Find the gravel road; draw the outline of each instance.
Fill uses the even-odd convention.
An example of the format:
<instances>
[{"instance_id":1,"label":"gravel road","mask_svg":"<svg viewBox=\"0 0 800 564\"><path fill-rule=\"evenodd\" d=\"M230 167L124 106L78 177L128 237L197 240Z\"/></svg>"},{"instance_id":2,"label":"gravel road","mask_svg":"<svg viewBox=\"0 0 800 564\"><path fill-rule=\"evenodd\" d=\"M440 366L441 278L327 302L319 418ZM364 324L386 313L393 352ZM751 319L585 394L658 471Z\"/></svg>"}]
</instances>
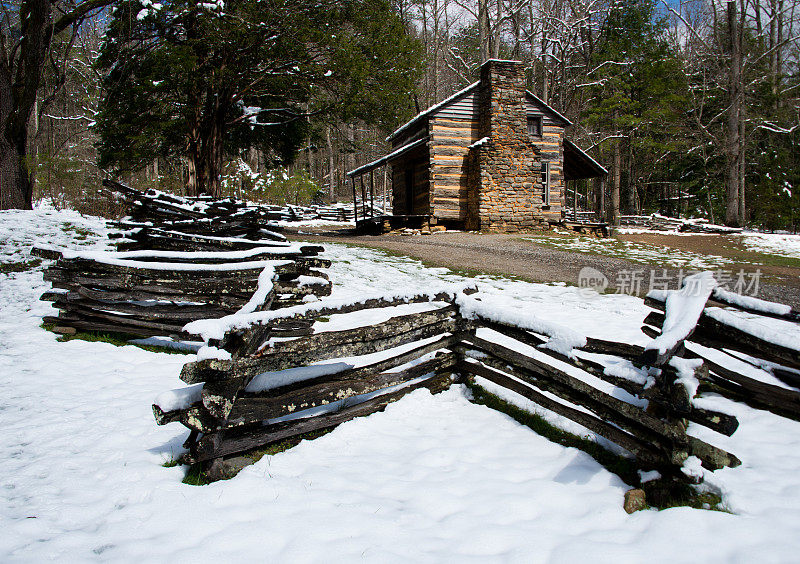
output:
<instances>
[{"instance_id":1,"label":"gravel road","mask_svg":"<svg viewBox=\"0 0 800 564\"><path fill-rule=\"evenodd\" d=\"M670 288L677 287L681 274L677 269L644 264L617 258L551 249L536 245L513 234L482 234L462 232L444 232L431 235L416 235L404 236L393 234L374 236L354 235L347 231L329 231L314 233L302 229L295 233L286 233L290 238L321 242L330 241L383 249L418 259L432 266L445 267L473 274L481 273L510 275L537 282L562 282L578 285L581 268L592 267L607 278L610 291L622 291L644 295L652 287L659 287L668 281ZM800 311L800 269L784 269L780 270L788 275L761 277L758 284L758 297L788 304ZM753 282L753 274L748 272L744 279L749 285Z\"/></svg>"}]
</instances>

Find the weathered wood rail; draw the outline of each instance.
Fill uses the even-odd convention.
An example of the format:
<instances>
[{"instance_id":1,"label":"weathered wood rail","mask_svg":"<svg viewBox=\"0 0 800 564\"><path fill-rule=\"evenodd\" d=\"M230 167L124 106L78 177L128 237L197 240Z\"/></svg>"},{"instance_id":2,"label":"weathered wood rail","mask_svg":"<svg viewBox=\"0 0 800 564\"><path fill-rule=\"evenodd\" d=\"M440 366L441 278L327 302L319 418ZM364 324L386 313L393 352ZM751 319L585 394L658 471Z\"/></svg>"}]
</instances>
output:
<instances>
[{"instance_id":1,"label":"weathered wood rail","mask_svg":"<svg viewBox=\"0 0 800 564\"><path fill-rule=\"evenodd\" d=\"M738 401L800 421L800 341L782 335L798 325L798 313L787 306L753 299L732 299L731 294L714 289L698 318L695 328L680 344L684 356L702 359L709 372L701 382L701 389L711 389ZM645 318L643 330L655 336L659 335L665 320L666 301L663 292L651 292L644 302L655 310ZM779 319L773 334L762 330L748 330L754 323Z\"/></svg>"},{"instance_id":2,"label":"weathered wood rail","mask_svg":"<svg viewBox=\"0 0 800 564\"><path fill-rule=\"evenodd\" d=\"M213 200L206 198L181 198L153 190L142 192L106 179L104 186L123 196L131 216L113 225L126 229L109 236L116 242L117 252L81 253L51 249L34 249L32 254L56 261L44 274L58 291L45 293L41 299L52 301L60 311L58 316L44 318L59 332L95 331L123 333L142 337L159 336L189 337L182 328L188 323L199 319L218 318L248 308L252 310L275 309L301 303L304 299L330 295L331 283L323 269L330 266L330 260L318 257L323 247L289 243L282 235L268 228L269 211L232 200ZM248 239L235 234L249 234L258 238ZM258 295L259 287L267 288Z\"/></svg>"},{"instance_id":3,"label":"weathered wood rail","mask_svg":"<svg viewBox=\"0 0 800 564\"><path fill-rule=\"evenodd\" d=\"M205 462L211 476L224 475L224 457L254 449L274 441L335 425L355 417L372 413L418 387L440 390L450 385L457 358L452 350L468 323L461 318L451 296L427 295L393 300L380 300L349 304L331 312L321 309L298 316L291 312L222 340L232 354L229 360L210 359L187 364L180 377L194 392L175 392L183 398L178 404L158 400L153 409L159 425L177 420L191 430L187 445L191 462ZM381 323L338 330L326 330L328 314L343 318L366 309L379 313L388 311L389 318ZM273 328L300 320L311 321L312 333L289 340L274 337Z\"/></svg>"},{"instance_id":4,"label":"weathered wood rail","mask_svg":"<svg viewBox=\"0 0 800 564\"><path fill-rule=\"evenodd\" d=\"M722 371L714 359L695 350L689 341L654 355L652 348L586 337L565 351L558 335L542 334L540 326L500 322L481 313L480 302L465 294L438 294L395 299L378 299L332 307L290 311L231 331L213 344L232 354L229 360L208 359L185 365L181 377L190 387L172 392L152 407L159 425L178 421L189 429L187 461L202 463L213 478L227 473L225 460L273 442L330 427L358 416L373 413L421 385L436 391L467 378L504 387L612 442L632 454L642 469L656 469L667 479L693 480L680 471L689 457L696 457L710 470L741 464L735 455L686 433L689 421L731 436L739 426L735 416L695 405L696 391L712 388L738 400L746 375ZM766 387L750 382L747 391L759 406L782 404L779 413L792 415L784 405L799 392L785 388ZM369 325L350 326L343 320L336 330L325 330L329 318L348 319L348 313L366 310L384 319L386 308L398 308L384 321ZM408 309L411 304L430 302L422 311ZM717 386L719 378L741 387ZM626 370L614 370L623 362Z\"/></svg>"},{"instance_id":5,"label":"weathered wood rail","mask_svg":"<svg viewBox=\"0 0 800 564\"><path fill-rule=\"evenodd\" d=\"M44 322L54 324L57 332L94 331L122 333L139 336L188 336L183 330L184 325L198 319L217 318L237 312L249 304L254 309L272 309L300 303L306 295L326 296L330 294L330 282L326 273L318 269L331 265L328 260L313 256L322 248L306 246L301 248L284 247L275 252L273 248L254 248L245 260L223 253L195 253L179 252L163 254L144 251L133 253L64 253L58 250L33 248L32 254L56 261L45 272L44 278L60 291L46 292L41 299L51 301L60 311L58 317L46 317ZM257 305L250 303L260 286L267 283L271 286ZM271 280L260 280L266 267L272 272Z\"/></svg>"},{"instance_id":6,"label":"weathered wood rail","mask_svg":"<svg viewBox=\"0 0 800 564\"><path fill-rule=\"evenodd\" d=\"M106 178L103 182L107 196L121 200L128 217L118 222L110 222L112 227L124 229L152 228L210 236L241 237L252 239L269 239L282 238L274 232L279 229L271 221L281 217L264 206L252 205L229 198L218 200L202 197L197 198L181 197L151 189L144 192Z\"/></svg>"}]
</instances>

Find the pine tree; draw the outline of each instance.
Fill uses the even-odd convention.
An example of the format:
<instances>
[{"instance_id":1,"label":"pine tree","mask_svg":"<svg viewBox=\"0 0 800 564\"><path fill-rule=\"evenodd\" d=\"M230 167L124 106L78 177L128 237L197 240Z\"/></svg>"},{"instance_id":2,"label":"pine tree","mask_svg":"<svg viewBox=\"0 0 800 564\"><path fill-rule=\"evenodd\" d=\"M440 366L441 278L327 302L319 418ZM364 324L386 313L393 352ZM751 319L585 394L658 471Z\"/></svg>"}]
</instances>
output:
<instances>
[{"instance_id":1,"label":"pine tree","mask_svg":"<svg viewBox=\"0 0 800 564\"><path fill-rule=\"evenodd\" d=\"M619 224L621 187L627 187L627 201L625 207L632 214L638 206L637 183L652 173L653 159L677 149L674 137L668 130L678 124L685 99L686 83L680 72L680 63L662 39L663 25L655 16L655 3L651 0L637 0L628 2L613 2L601 32L589 77L594 85L588 109L585 113L586 122L603 131L611 144L612 164L610 221Z\"/></svg>"}]
</instances>

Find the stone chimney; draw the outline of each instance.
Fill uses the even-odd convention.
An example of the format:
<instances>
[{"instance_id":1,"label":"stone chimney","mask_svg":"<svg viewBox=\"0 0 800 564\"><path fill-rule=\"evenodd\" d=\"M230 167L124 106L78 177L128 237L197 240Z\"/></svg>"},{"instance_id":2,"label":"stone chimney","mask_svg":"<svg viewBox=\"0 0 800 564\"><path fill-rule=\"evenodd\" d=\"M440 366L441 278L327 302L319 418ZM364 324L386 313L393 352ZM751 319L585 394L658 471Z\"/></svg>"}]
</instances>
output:
<instances>
[{"instance_id":1,"label":"stone chimney","mask_svg":"<svg viewBox=\"0 0 800 564\"><path fill-rule=\"evenodd\" d=\"M525 103L525 76L522 63L518 61L488 60L481 66L480 73L479 101L481 112L481 127L483 136L489 137L492 141L501 140L505 143L519 141L527 142L527 121Z\"/></svg>"},{"instance_id":2,"label":"stone chimney","mask_svg":"<svg viewBox=\"0 0 800 564\"><path fill-rule=\"evenodd\" d=\"M467 227L471 229L509 231L525 231L537 228L545 221L542 211L541 167L538 151L529 138L527 127L525 76L522 63L515 61L489 60L482 65L478 95L481 135L488 138L488 142L473 150L471 165L471 194Z\"/></svg>"}]
</instances>

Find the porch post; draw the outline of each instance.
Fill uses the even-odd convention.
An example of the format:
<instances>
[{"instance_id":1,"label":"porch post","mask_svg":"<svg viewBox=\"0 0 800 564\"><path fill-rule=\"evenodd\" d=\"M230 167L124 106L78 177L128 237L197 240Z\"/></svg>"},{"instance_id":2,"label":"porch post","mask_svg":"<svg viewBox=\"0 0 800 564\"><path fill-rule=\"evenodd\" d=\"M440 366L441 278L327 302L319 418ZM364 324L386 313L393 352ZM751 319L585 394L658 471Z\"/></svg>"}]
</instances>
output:
<instances>
[{"instance_id":1,"label":"porch post","mask_svg":"<svg viewBox=\"0 0 800 564\"><path fill-rule=\"evenodd\" d=\"M374 216L374 197L375 185L374 168L370 170L370 217L373 218Z\"/></svg>"},{"instance_id":2,"label":"porch post","mask_svg":"<svg viewBox=\"0 0 800 564\"><path fill-rule=\"evenodd\" d=\"M357 222L357 204L356 195L355 178L351 176L350 178L351 182L353 195L354 215L354 222L358 223Z\"/></svg>"}]
</instances>

